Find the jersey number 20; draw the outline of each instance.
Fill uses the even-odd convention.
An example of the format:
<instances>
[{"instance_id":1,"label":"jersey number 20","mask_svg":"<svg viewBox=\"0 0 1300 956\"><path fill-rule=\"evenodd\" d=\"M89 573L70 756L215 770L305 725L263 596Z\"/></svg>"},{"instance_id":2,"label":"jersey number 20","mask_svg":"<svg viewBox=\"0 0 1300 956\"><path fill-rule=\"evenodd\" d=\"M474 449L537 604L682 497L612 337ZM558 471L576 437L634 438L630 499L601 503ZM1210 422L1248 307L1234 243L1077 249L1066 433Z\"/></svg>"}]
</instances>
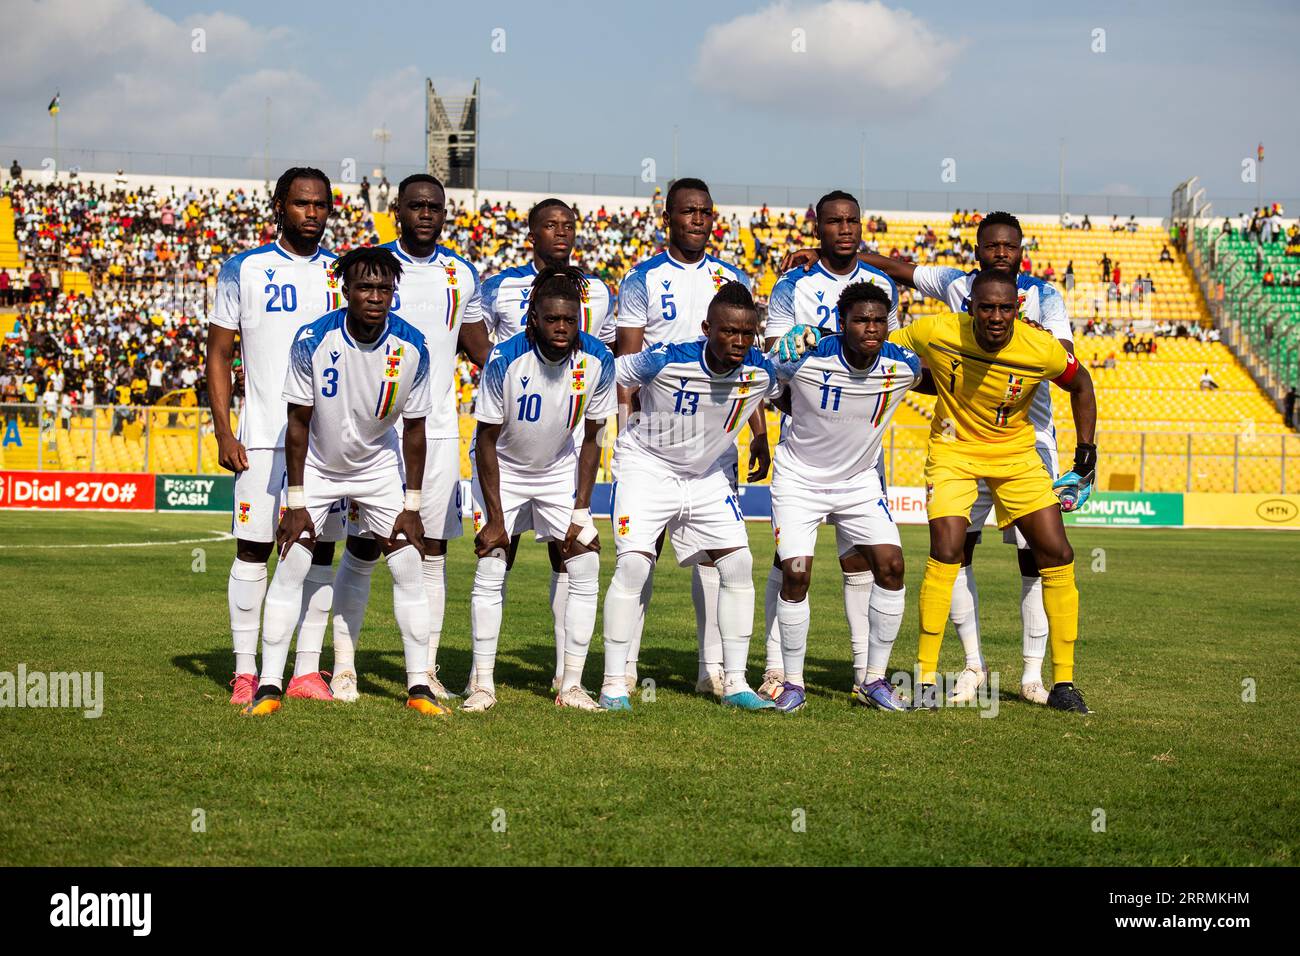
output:
<instances>
[{"instance_id":1,"label":"jersey number 20","mask_svg":"<svg viewBox=\"0 0 1300 956\"><path fill-rule=\"evenodd\" d=\"M281 286L271 283L266 285L264 291L270 295L265 310L267 312L291 312L296 311L297 304L296 289L294 285L286 284Z\"/></svg>"}]
</instances>

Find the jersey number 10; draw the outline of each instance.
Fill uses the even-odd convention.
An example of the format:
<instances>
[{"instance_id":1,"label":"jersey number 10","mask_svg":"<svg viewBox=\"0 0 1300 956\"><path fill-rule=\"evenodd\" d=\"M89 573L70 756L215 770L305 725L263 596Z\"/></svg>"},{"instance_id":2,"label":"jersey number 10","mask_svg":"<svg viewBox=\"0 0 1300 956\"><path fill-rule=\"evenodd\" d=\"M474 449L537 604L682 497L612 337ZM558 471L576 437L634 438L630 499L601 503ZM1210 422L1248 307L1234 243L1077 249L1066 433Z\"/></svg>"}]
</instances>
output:
<instances>
[{"instance_id":1,"label":"jersey number 10","mask_svg":"<svg viewBox=\"0 0 1300 956\"><path fill-rule=\"evenodd\" d=\"M521 396L516 400L519 407L518 420L523 421L535 422L539 419L541 408L541 394L526 394Z\"/></svg>"}]
</instances>

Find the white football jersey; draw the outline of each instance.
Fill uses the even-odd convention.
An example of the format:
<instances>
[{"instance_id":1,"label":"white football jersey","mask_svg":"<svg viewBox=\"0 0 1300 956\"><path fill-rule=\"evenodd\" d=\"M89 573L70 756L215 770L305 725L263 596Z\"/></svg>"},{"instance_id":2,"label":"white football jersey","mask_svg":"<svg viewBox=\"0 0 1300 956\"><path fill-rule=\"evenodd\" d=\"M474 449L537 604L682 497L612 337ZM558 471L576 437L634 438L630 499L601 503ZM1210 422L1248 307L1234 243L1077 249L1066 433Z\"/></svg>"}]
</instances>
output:
<instances>
[{"instance_id":1,"label":"white football jersey","mask_svg":"<svg viewBox=\"0 0 1300 956\"><path fill-rule=\"evenodd\" d=\"M697 263L685 264L676 260L666 251L637 264L623 280L619 290L617 327L639 327L644 329L644 343L647 348L653 345L693 342L703 334L702 327L710 303L722 285L729 281L738 281L752 289L751 279L737 267L707 254Z\"/></svg>"},{"instance_id":2,"label":"white football jersey","mask_svg":"<svg viewBox=\"0 0 1300 956\"><path fill-rule=\"evenodd\" d=\"M455 397L455 377L458 335L462 324L484 321L477 271L469 262L446 247L438 245L430 257L417 259L402 249L398 240L383 245L397 255L403 269L391 310L423 334L430 356L431 392L434 404L433 412L426 418L426 437L430 439L446 439L459 437L457 405Z\"/></svg>"},{"instance_id":3,"label":"white football jersey","mask_svg":"<svg viewBox=\"0 0 1300 956\"><path fill-rule=\"evenodd\" d=\"M276 242L237 254L223 263L218 276L215 303L209 322L220 327L238 331L245 376L245 399L237 436L246 448L283 448L287 409L281 398L291 347L299 328L344 305L341 282L328 274L337 257L321 247L311 258L293 255Z\"/></svg>"},{"instance_id":4,"label":"white football jersey","mask_svg":"<svg viewBox=\"0 0 1300 956\"><path fill-rule=\"evenodd\" d=\"M1059 340L1073 343L1072 329L1064 299L1052 284L1020 271L1016 276L1020 318L1040 323ZM914 269L913 284L922 295L942 301L954 312L969 312L971 286L979 270L964 271L951 267L919 266ZM1050 436L1053 443L1055 434L1050 388L1042 387L1037 390L1027 415L1039 435Z\"/></svg>"},{"instance_id":5,"label":"white football jersey","mask_svg":"<svg viewBox=\"0 0 1300 956\"><path fill-rule=\"evenodd\" d=\"M791 411L774 455L775 472L816 487L843 485L876 468L884 436L903 396L921 377L920 357L913 351L885 341L876 362L867 370L854 369L844 359L842 335L829 335L799 360L775 365L778 378L790 388Z\"/></svg>"},{"instance_id":6,"label":"white football jersey","mask_svg":"<svg viewBox=\"0 0 1300 956\"><path fill-rule=\"evenodd\" d=\"M283 390L283 402L312 406L307 462L323 474L346 479L400 465L398 418L413 419L426 418L432 412L430 361L422 333L390 311L384 331L374 343L357 344L346 329L347 310L343 307L302 328L293 343Z\"/></svg>"},{"instance_id":7,"label":"white football jersey","mask_svg":"<svg viewBox=\"0 0 1300 956\"><path fill-rule=\"evenodd\" d=\"M547 473L558 469L572 472L576 462L575 432L583 421L603 421L616 411L615 369L612 353L595 337L581 332L578 350L556 363L549 362L530 342L522 331L494 348L481 377L475 413L479 422L502 425L496 445L500 463L517 473Z\"/></svg>"},{"instance_id":8,"label":"white football jersey","mask_svg":"<svg viewBox=\"0 0 1300 956\"><path fill-rule=\"evenodd\" d=\"M779 395L781 388L773 365L761 351L752 347L743 362L729 373L717 375L706 366L706 340L700 339L688 343L662 344L616 359L616 384L626 387L639 387L640 412L633 414L615 444L615 461L627 468L630 460L659 466L670 475L689 478L700 477L713 469L721 456L735 447L740 432L750 414L765 399Z\"/></svg>"},{"instance_id":9,"label":"white football jersey","mask_svg":"<svg viewBox=\"0 0 1300 956\"><path fill-rule=\"evenodd\" d=\"M899 327L897 312L898 292L895 284L884 272L855 259L856 267L850 275L840 276L826 270L819 262L807 273L800 267L788 271L776 283L769 298L767 318L763 334L765 338L779 337L798 324L816 326L828 332L839 332L837 304L839 296L848 285L865 281L877 285L889 294L891 303L888 318L888 331L896 331Z\"/></svg>"},{"instance_id":10,"label":"white football jersey","mask_svg":"<svg viewBox=\"0 0 1300 956\"><path fill-rule=\"evenodd\" d=\"M537 275L535 263L531 262L526 265L507 269L484 280L482 290L484 320L494 341L502 343L523 331L533 283ZM614 310L615 299L607 285L595 275L586 274L588 282L582 301L580 330L599 339L608 346L612 346L615 337Z\"/></svg>"}]
</instances>

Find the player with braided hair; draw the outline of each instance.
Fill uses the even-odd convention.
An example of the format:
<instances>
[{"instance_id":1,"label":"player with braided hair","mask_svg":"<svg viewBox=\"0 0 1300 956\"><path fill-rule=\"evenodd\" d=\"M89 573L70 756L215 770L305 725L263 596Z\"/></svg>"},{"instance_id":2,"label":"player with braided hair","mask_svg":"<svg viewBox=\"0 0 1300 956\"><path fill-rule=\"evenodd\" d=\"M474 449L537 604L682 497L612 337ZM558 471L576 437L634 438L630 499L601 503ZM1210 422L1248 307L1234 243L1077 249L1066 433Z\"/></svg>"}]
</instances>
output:
<instances>
[{"instance_id":1,"label":"player with braided hair","mask_svg":"<svg viewBox=\"0 0 1300 956\"><path fill-rule=\"evenodd\" d=\"M292 344L300 327L343 305L340 280L330 272L336 256L320 245L332 207L331 182L318 168L292 167L279 176L271 199L279 234L274 242L237 254L223 264L218 276L215 304L208 327L206 366L207 387L221 466L236 473L232 527L236 540L236 556L229 575L228 601L235 662L231 704L248 705L258 685L256 661L263 604L268 585L267 567L286 485L285 442L286 404L281 397ZM317 531L315 548L303 587L298 629L299 658L286 696L329 699L330 693L318 668L333 596L331 566L335 543L343 537L342 505L336 505ZM245 374L245 398L237 435L230 427L232 363L237 335Z\"/></svg>"},{"instance_id":2,"label":"player with braided hair","mask_svg":"<svg viewBox=\"0 0 1300 956\"><path fill-rule=\"evenodd\" d=\"M511 538L530 527L541 540L558 543L568 578L563 669L554 703L587 711L600 709L580 684L595 622L599 579L599 541L589 508L599 457L599 431L616 407L613 355L598 339L580 330L584 275L568 265L543 267L533 282L524 330L495 347L482 373L475 413L478 425L473 452L472 498L476 553L479 559L471 595L471 622L474 664L469 691L460 709L469 712L484 712L497 704L494 667L501 625L506 576L513 562ZM581 423L581 443L574 437Z\"/></svg>"}]
</instances>

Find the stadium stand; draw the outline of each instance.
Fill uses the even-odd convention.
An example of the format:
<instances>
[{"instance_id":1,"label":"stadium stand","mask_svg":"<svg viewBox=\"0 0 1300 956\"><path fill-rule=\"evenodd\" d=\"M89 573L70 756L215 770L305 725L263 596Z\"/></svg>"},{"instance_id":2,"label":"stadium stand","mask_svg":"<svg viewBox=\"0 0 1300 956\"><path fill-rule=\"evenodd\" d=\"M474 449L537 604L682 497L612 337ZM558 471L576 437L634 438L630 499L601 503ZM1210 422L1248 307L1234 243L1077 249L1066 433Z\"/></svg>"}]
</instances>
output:
<instances>
[{"instance_id":1,"label":"stadium stand","mask_svg":"<svg viewBox=\"0 0 1300 956\"><path fill-rule=\"evenodd\" d=\"M219 264L229 254L274 238L268 198L258 184L185 187L164 184L8 183L0 190L0 267L10 278L1 313L0 402L25 404L4 417L23 439L0 451L0 467L210 473L219 471L202 382L204 324ZM1103 463L1100 487L1107 490L1300 491L1299 445L1274 405L1222 341L1189 263L1158 225L1134 222L1078 222L1025 220L1027 270L1055 282L1065 296L1076 326L1076 350L1097 381ZM664 248L658 205L595 200L580 203L575 260L614 286L632 264ZM763 209L721 209L712 251L745 266L764 305L785 253L813 243L810 211ZM951 215L871 212L864 221L864 247L920 263L972 267L978 212L959 210ZM482 276L528 260L526 210L535 197L483 198L476 207L451 198L443 242L480 266ZM891 482L919 483L932 400L913 394L898 414L887 450ZM339 250L396 236L392 215L336 190L336 210L324 244ZM1242 320L1295 362L1295 339L1282 331L1300 325L1300 287L1279 283L1262 292L1275 307L1272 332L1251 313ZM463 451L469 444L477 370L462 360L458 376ZM1240 273L1246 239L1231 235L1217 260L1222 272ZM941 306L904 293L899 304L905 321ZM1068 403L1056 402L1062 447L1073 446ZM1276 275L1287 262L1285 236L1264 252ZM49 278L62 265L56 289ZM1198 244L1214 240L1202 230Z\"/></svg>"}]
</instances>

